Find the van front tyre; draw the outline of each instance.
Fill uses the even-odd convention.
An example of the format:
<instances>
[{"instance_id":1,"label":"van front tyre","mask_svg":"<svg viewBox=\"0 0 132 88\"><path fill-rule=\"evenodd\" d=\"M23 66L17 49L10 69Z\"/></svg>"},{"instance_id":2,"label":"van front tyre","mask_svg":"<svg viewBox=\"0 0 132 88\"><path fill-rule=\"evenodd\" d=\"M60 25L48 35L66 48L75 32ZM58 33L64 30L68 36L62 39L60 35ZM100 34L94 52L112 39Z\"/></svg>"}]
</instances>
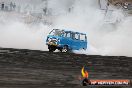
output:
<instances>
[{"instance_id":1,"label":"van front tyre","mask_svg":"<svg viewBox=\"0 0 132 88\"><path fill-rule=\"evenodd\" d=\"M53 52L57 49L56 48L52 46L48 46L49 52Z\"/></svg>"}]
</instances>

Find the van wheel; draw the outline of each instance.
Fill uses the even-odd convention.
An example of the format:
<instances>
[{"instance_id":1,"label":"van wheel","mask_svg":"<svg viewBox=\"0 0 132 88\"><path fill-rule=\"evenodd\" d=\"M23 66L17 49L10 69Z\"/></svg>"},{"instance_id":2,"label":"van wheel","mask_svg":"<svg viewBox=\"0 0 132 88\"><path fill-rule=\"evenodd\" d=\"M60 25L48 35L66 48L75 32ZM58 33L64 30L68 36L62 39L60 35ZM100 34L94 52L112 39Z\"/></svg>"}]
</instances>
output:
<instances>
[{"instance_id":1,"label":"van wheel","mask_svg":"<svg viewBox=\"0 0 132 88\"><path fill-rule=\"evenodd\" d=\"M68 52L69 51L68 46L64 46L61 50L61 52Z\"/></svg>"},{"instance_id":2,"label":"van wheel","mask_svg":"<svg viewBox=\"0 0 132 88\"><path fill-rule=\"evenodd\" d=\"M49 52L54 52L56 49L54 46L48 46Z\"/></svg>"},{"instance_id":3,"label":"van wheel","mask_svg":"<svg viewBox=\"0 0 132 88\"><path fill-rule=\"evenodd\" d=\"M86 48L84 48L82 49L86 51Z\"/></svg>"}]
</instances>

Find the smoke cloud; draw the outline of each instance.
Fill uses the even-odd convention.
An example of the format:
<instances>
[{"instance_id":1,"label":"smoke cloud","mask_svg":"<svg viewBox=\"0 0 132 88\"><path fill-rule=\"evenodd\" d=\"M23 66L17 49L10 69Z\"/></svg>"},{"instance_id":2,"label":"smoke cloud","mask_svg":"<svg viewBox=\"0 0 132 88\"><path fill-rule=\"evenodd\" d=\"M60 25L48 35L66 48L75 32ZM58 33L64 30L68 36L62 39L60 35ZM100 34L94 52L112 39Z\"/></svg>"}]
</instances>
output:
<instances>
[{"instance_id":1,"label":"smoke cloud","mask_svg":"<svg viewBox=\"0 0 132 88\"><path fill-rule=\"evenodd\" d=\"M17 48L31 49L40 50L47 50L47 46L45 45L45 41L46 37L52 28L65 28L69 30L77 31L86 33L88 38L88 49L85 51L74 51L77 53L89 54L100 55L105 55L126 56L132 56L132 39L131 41L132 34L131 25L132 21L132 17L130 16L125 16L124 12L120 9L115 8L113 12L109 12L110 16L106 16L105 11L101 10L100 9L97 0L60 0L49 0L48 7L48 8L52 9L52 13L55 18L52 22L53 23L51 26L45 25L41 23L31 24L25 24L20 17L13 14L10 16L8 15L12 13L4 13L0 12L1 13L0 20L0 46L2 47ZM70 12L69 10L70 7Z\"/></svg>"},{"instance_id":2,"label":"smoke cloud","mask_svg":"<svg viewBox=\"0 0 132 88\"><path fill-rule=\"evenodd\" d=\"M30 24L30 25L23 22L21 18L16 15L9 13L5 12L1 12L2 17L1 15L0 20L1 18L0 23L0 47L11 48L27 49L40 50L47 50L45 43L46 38L46 34L47 36L50 28L49 26L46 26L40 23L39 24L35 23L37 24Z\"/></svg>"},{"instance_id":3,"label":"smoke cloud","mask_svg":"<svg viewBox=\"0 0 132 88\"><path fill-rule=\"evenodd\" d=\"M57 27L64 28L70 28L71 30L83 32L87 34L88 38L88 47L87 51L74 51L77 53L91 54L102 55L106 55L123 56L132 56L132 49L131 42L132 44L131 35L132 34L131 25L132 17L130 16L126 16L122 10L123 9L117 9L113 7L112 6L113 11L112 12L108 12L108 14L103 14L106 12L104 11L99 9L99 6L97 0L79 0L75 2L73 6L74 7L73 12L72 12L69 14L64 16L64 15L58 17L58 19L54 23ZM111 16L106 16L106 15L110 15Z\"/></svg>"}]
</instances>

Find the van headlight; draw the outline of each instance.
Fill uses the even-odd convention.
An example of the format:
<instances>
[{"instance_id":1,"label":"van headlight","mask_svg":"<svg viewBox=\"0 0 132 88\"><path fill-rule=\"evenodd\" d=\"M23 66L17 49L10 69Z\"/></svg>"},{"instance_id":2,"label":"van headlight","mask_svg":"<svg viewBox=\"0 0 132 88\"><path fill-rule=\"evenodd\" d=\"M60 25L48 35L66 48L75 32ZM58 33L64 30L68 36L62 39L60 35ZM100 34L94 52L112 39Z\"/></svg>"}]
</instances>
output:
<instances>
[{"instance_id":1,"label":"van headlight","mask_svg":"<svg viewBox=\"0 0 132 88\"><path fill-rule=\"evenodd\" d=\"M49 43L52 39L50 38L49 38L47 39Z\"/></svg>"}]
</instances>

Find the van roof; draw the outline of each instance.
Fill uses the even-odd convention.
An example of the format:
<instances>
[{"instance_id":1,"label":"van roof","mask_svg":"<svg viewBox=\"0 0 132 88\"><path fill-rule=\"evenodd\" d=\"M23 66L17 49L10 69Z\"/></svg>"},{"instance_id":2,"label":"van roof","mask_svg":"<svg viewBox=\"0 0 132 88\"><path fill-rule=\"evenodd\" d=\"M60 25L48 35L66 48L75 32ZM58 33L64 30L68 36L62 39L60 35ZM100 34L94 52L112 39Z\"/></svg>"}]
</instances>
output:
<instances>
[{"instance_id":1,"label":"van roof","mask_svg":"<svg viewBox=\"0 0 132 88\"><path fill-rule=\"evenodd\" d=\"M79 34L86 35L85 33L78 32L72 31L68 29L57 29L59 30L64 30L66 32L70 32ZM56 29L52 29L55 30L56 30Z\"/></svg>"},{"instance_id":2,"label":"van roof","mask_svg":"<svg viewBox=\"0 0 132 88\"><path fill-rule=\"evenodd\" d=\"M73 32L74 33L86 35L85 33L78 32L66 30L65 29L61 29L64 30L66 32Z\"/></svg>"}]
</instances>

